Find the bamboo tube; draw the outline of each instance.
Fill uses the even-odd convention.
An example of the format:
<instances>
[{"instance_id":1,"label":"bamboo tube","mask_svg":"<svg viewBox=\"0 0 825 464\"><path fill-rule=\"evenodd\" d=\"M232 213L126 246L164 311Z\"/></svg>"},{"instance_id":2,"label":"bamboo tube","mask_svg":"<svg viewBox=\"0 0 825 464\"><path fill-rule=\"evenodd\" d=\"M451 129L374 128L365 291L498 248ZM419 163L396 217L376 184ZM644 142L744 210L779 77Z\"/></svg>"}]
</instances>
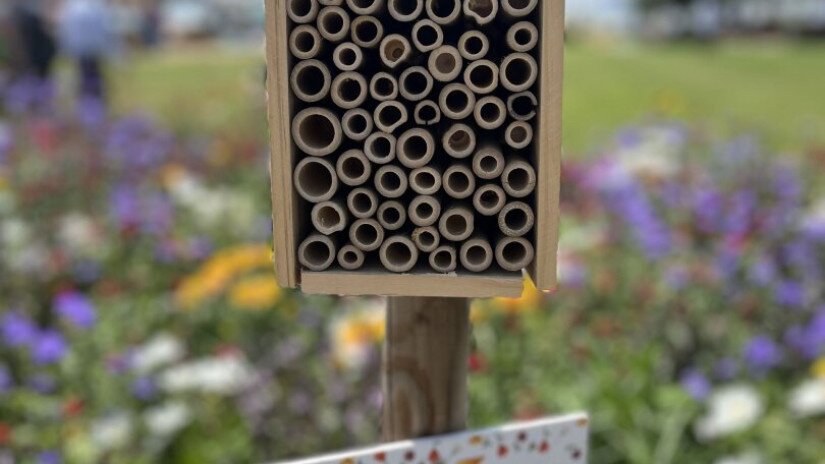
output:
<instances>
[{"instance_id":1,"label":"bamboo tube","mask_svg":"<svg viewBox=\"0 0 825 464\"><path fill-rule=\"evenodd\" d=\"M318 3L323 6L339 6L343 5L344 1L342 0L318 0Z\"/></svg>"},{"instance_id":2,"label":"bamboo tube","mask_svg":"<svg viewBox=\"0 0 825 464\"><path fill-rule=\"evenodd\" d=\"M427 97L433 88L433 78L424 66L414 66L404 70L399 79L399 90L402 96L409 101L416 102L421 100Z\"/></svg>"},{"instance_id":3,"label":"bamboo tube","mask_svg":"<svg viewBox=\"0 0 825 464\"><path fill-rule=\"evenodd\" d=\"M372 78L370 84L370 95L376 100L380 102L392 100L396 99L398 95L398 82L394 76L385 72L377 72Z\"/></svg>"},{"instance_id":4,"label":"bamboo tube","mask_svg":"<svg viewBox=\"0 0 825 464\"><path fill-rule=\"evenodd\" d=\"M338 179L336 175L335 170L331 163L321 158L315 157L306 157L299 162L296 167L294 173L294 180L296 189L301 197L310 202L317 203L330 200L336 192L338 188Z\"/></svg>"},{"instance_id":5,"label":"bamboo tube","mask_svg":"<svg viewBox=\"0 0 825 464\"><path fill-rule=\"evenodd\" d=\"M524 198L531 194L536 188L537 180L535 169L529 163L522 159L512 159L507 164L502 174L502 185L507 194L515 198Z\"/></svg>"},{"instance_id":6,"label":"bamboo tube","mask_svg":"<svg viewBox=\"0 0 825 464\"><path fill-rule=\"evenodd\" d=\"M325 98L329 92L331 84L331 76L327 66L318 60L313 59L309 60L300 61L294 66L290 76L290 85L295 97L304 102L313 103Z\"/></svg>"},{"instance_id":7,"label":"bamboo tube","mask_svg":"<svg viewBox=\"0 0 825 464\"><path fill-rule=\"evenodd\" d=\"M354 14L359 15L374 15L381 12L385 7L385 0L346 0L347 5Z\"/></svg>"},{"instance_id":8,"label":"bamboo tube","mask_svg":"<svg viewBox=\"0 0 825 464\"><path fill-rule=\"evenodd\" d=\"M372 132L373 126L373 119L369 112L361 108L355 108L344 113L341 122L344 134L350 139L356 141L363 141Z\"/></svg>"},{"instance_id":9,"label":"bamboo tube","mask_svg":"<svg viewBox=\"0 0 825 464\"><path fill-rule=\"evenodd\" d=\"M471 155L475 149L476 145L476 137L475 133L468 125L461 123L455 123L449 128L445 132L442 138L442 145L449 156L460 159L465 158Z\"/></svg>"},{"instance_id":10,"label":"bamboo tube","mask_svg":"<svg viewBox=\"0 0 825 464\"><path fill-rule=\"evenodd\" d=\"M363 63L363 53L360 47L351 42L344 42L336 47L333 52L333 61L336 67L342 71L353 71L359 68Z\"/></svg>"},{"instance_id":11,"label":"bamboo tube","mask_svg":"<svg viewBox=\"0 0 825 464\"><path fill-rule=\"evenodd\" d=\"M471 61L483 58L488 53L490 46L489 39L481 32L477 30L470 30L463 33L460 37L458 43L458 50L461 56L466 60Z\"/></svg>"},{"instance_id":12,"label":"bamboo tube","mask_svg":"<svg viewBox=\"0 0 825 464\"><path fill-rule=\"evenodd\" d=\"M292 125L292 136L299 149L312 156L325 156L330 154L338 148L342 141L342 128L337 116L330 111L319 107L313 107L302 110L294 117Z\"/></svg>"},{"instance_id":13,"label":"bamboo tube","mask_svg":"<svg viewBox=\"0 0 825 464\"><path fill-rule=\"evenodd\" d=\"M527 16L535 10L539 0L501 0L501 7L506 16L513 18L519 18Z\"/></svg>"},{"instance_id":14,"label":"bamboo tube","mask_svg":"<svg viewBox=\"0 0 825 464\"><path fill-rule=\"evenodd\" d=\"M331 200L322 202L314 205L311 211L311 222L317 231L325 235L329 235L344 230L347 224L347 217L345 205L340 201Z\"/></svg>"},{"instance_id":15,"label":"bamboo tube","mask_svg":"<svg viewBox=\"0 0 825 464\"><path fill-rule=\"evenodd\" d=\"M336 254L336 248L332 239L328 236L315 233L306 238L299 246L298 251L298 258L301 265L310 270L318 272L326 270L332 265L335 260Z\"/></svg>"},{"instance_id":16,"label":"bamboo tube","mask_svg":"<svg viewBox=\"0 0 825 464\"><path fill-rule=\"evenodd\" d=\"M366 80L363 75L352 71L339 73L333 80L331 90L331 96L334 103L338 106L344 109L350 109L358 107L366 100L368 92L368 88Z\"/></svg>"},{"instance_id":17,"label":"bamboo tube","mask_svg":"<svg viewBox=\"0 0 825 464\"><path fill-rule=\"evenodd\" d=\"M512 121L505 130L505 141L508 146L517 149L521 149L526 147L533 141L533 128L529 123L522 121Z\"/></svg>"},{"instance_id":18,"label":"bamboo tube","mask_svg":"<svg viewBox=\"0 0 825 464\"><path fill-rule=\"evenodd\" d=\"M505 165L504 157L501 151L497 145L490 143L484 143L478 150L473 157L472 164L473 171L476 176L482 179L488 180L497 178L503 173Z\"/></svg>"},{"instance_id":19,"label":"bamboo tube","mask_svg":"<svg viewBox=\"0 0 825 464\"><path fill-rule=\"evenodd\" d=\"M375 219L357 219L351 226L349 230L349 237L352 244L357 248L365 252L374 251L381 247L385 233L381 225Z\"/></svg>"},{"instance_id":20,"label":"bamboo tube","mask_svg":"<svg viewBox=\"0 0 825 464\"><path fill-rule=\"evenodd\" d=\"M365 154L370 161L377 164L385 164L393 161L396 157L396 138L390 134L382 132L376 132L367 137L364 147Z\"/></svg>"},{"instance_id":21,"label":"bamboo tube","mask_svg":"<svg viewBox=\"0 0 825 464\"><path fill-rule=\"evenodd\" d=\"M347 244L339 250L337 257L338 263L343 269L352 271L360 269L363 265L365 261L365 256L363 251L351 244Z\"/></svg>"},{"instance_id":22,"label":"bamboo tube","mask_svg":"<svg viewBox=\"0 0 825 464\"><path fill-rule=\"evenodd\" d=\"M434 250L429 256L429 263L432 269L441 273L449 273L454 271L457 267L457 254L455 248L449 245L443 245Z\"/></svg>"},{"instance_id":23,"label":"bamboo tube","mask_svg":"<svg viewBox=\"0 0 825 464\"><path fill-rule=\"evenodd\" d=\"M351 39L358 46L369 49L377 47L382 39L384 34L384 29L382 23L376 18L372 16L359 16L351 22Z\"/></svg>"},{"instance_id":24,"label":"bamboo tube","mask_svg":"<svg viewBox=\"0 0 825 464\"><path fill-rule=\"evenodd\" d=\"M400 126L407 122L408 118L408 114L405 105L396 100L382 102L377 105L374 111L374 121L376 126L381 132L392 133Z\"/></svg>"},{"instance_id":25,"label":"bamboo tube","mask_svg":"<svg viewBox=\"0 0 825 464\"><path fill-rule=\"evenodd\" d=\"M463 7L464 15L470 17L479 25L484 25L492 22L495 18L499 9L498 0L464 0Z\"/></svg>"},{"instance_id":26,"label":"bamboo tube","mask_svg":"<svg viewBox=\"0 0 825 464\"><path fill-rule=\"evenodd\" d=\"M458 50L454 47L450 45L442 45L431 52L428 58L428 68L433 78L440 82L450 82L457 78L461 72L463 64L462 58Z\"/></svg>"},{"instance_id":27,"label":"bamboo tube","mask_svg":"<svg viewBox=\"0 0 825 464\"><path fill-rule=\"evenodd\" d=\"M485 238L476 237L463 243L460 249L459 255L462 266L467 270L473 272L484 272L492 265L494 257L493 250L489 242Z\"/></svg>"},{"instance_id":28,"label":"bamboo tube","mask_svg":"<svg viewBox=\"0 0 825 464\"><path fill-rule=\"evenodd\" d=\"M429 166L414 169L409 176L409 185L414 192L421 195L433 195L439 191L442 185L441 174L436 167Z\"/></svg>"},{"instance_id":29,"label":"bamboo tube","mask_svg":"<svg viewBox=\"0 0 825 464\"><path fill-rule=\"evenodd\" d=\"M476 97L467 86L459 83L446 84L442 90L439 97L439 105L444 116L451 119L462 120L466 118L472 114L476 101Z\"/></svg>"},{"instance_id":30,"label":"bamboo tube","mask_svg":"<svg viewBox=\"0 0 825 464\"><path fill-rule=\"evenodd\" d=\"M488 130L498 129L504 122L507 115L507 111L504 102L496 96L489 95L478 100L474 110L474 117L477 124L480 128Z\"/></svg>"},{"instance_id":31,"label":"bamboo tube","mask_svg":"<svg viewBox=\"0 0 825 464\"><path fill-rule=\"evenodd\" d=\"M458 199L464 199L472 196L475 190L475 178L470 168L463 164L454 164L445 171L442 178L442 183L444 190L450 197Z\"/></svg>"},{"instance_id":32,"label":"bamboo tube","mask_svg":"<svg viewBox=\"0 0 825 464\"><path fill-rule=\"evenodd\" d=\"M440 240L440 235L439 235L436 227L430 226L425 227L419 227L414 230L411 236L412 239L417 248L422 252L429 253L434 251L439 246Z\"/></svg>"},{"instance_id":33,"label":"bamboo tube","mask_svg":"<svg viewBox=\"0 0 825 464\"><path fill-rule=\"evenodd\" d=\"M408 190L408 181L406 173L400 167L393 165L384 165L377 170L375 176L374 181L376 189L380 194L387 198L393 199L401 197Z\"/></svg>"},{"instance_id":34,"label":"bamboo tube","mask_svg":"<svg viewBox=\"0 0 825 464\"><path fill-rule=\"evenodd\" d=\"M379 257L381 262L385 268L392 272L401 273L408 272L414 268L418 260L419 252L410 238L402 235L398 235L387 238L381 246L379 253Z\"/></svg>"},{"instance_id":35,"label":"bamboo tube","mask_svg":"<svg viewBox=\"0 0 825 464\"><path fill-rule=\"evenodd\" d=\"M528 90L536 81L538 74L538 66L534 58L528 54L524 53L513 53L506 56L502 62L500 68L500 80L503 87L510 92L520 92Z\"/></svg>"},{"instance_id":36,"label":"bamboo tube","mask_svg":"<svg viewBox=\"0 0 825 464\"><path fill-rule=\"evenodd\" d=\"M325 39L331 42L338 42L343 40L347 35L350 29L350 21L348 13L342 8L337 6L328 6L321 9L317 18L317 25L320 35Z\"/></svg>"},{"instance_id":37,"label":"bamboo tube","mask_svg":"<svg viewBox=\"0 0 825 464\"><path fill-rule=\"evenodd\" d=\"M343 153L338 159L336 165L336 172L340 181L347 186L356 187L366 183L369 179L372 172L372 165L362 150L352 149Z\"/></svg>"},{"instance_id":38,"label":"bamboo tube","mask_svg":"<svg viewBox=\"0 0 825 464\"><path fill-rule=\"evenodd\" d=\"M528 21L520 21L509 28L506 35L506 43L513 51L520 52L527 52L533 49L538 42L539 33L537 27L532 23Z\"/></svg>"},{"instance_id":39,"label":"bamboo tube","mask_svg":"<svg viewBox=\"0 0 825 464\"><path fill-rule=\"evenodd\" d=\"M515 201L506 204L499 213L498 218L499 229L507 236L514 237L523 236L531 230L535 221L535 215L532 209L526 203L519 201Z\"/></svg>"},{"instance_id":40,"label":"bamboo tube","mask_svg":"<svg viewBox=\"0 0 825 464\"><path fill-rule=\"evenodd\" d=\"M475 93L481 95L491 93L498 87L499 73L498 67L490 60L483 59L481 60L473 61L464 69L464 81L467 87Z\"/></svg>"},{"instance_id":41,"label":"bamboo tube","mask_svg":"<svg viewBox=\"0 0 825 464\"><path fill-rule=\"evenodd\" d=\"M436 223L441 213L441 204L435 197L428 195L418 195L409 204L408 216L413 224L420 227L430 226Z\"/></svg>"},{"instance_id":42,"label":"bamboo tube","mask_svg":"<svg viewBox=\"0 0 825 464\"><path fill-rule=\"evenodd\" d=\"M311 59L317 56L321 49L322 45L322 39L316 28L310 25L303 24L294 28L290 35L289 40L290 51L295 58L300 59Z\"/></svg>"},{"instance_id":43,"label":"bamboo tube","mask_svg":"<svg viewBox=\"0 0 825 464\"><path fill-rule=\"evenodd\" d=\"M425 0L425 10L428 17L434 22L442 26L450 25L456 22L459 18L461 14L461 0Z\"/></svg>"},{"instance_id":44,"label":"bamboo tube","mask_svg":"<svg viewBox=\"0 0 825 464\"><path fill-rule=\"evenodd\" d=\"M316 19L318 12L318 4L313 0L288 0L287 5L287 14L292 21L299 24L309 23Z\"/></svg>"},{"instance_id":45,"label":"bamboo tube","mask_svg":"<svg viewBox=\"0 0 825 464\"><path fill-rule=\"evenodd\" d=\"M416 124L428 126L436 124L441 121L441 111L437 104L431 100L424 100L419 102L418 102L414 109L414 120Z\"/></svg>"},{"instance_id":46,"label":"bamboo tube","mask_svg":"<svg viewBox=\"0 0 825 464\"><path fill-rule=\"evenodd\" d=\"M513 119L521 121L526 121L530 120L536 116L536 109L538 101L534 93L529 91L523 91L525 92L516 93L509 96L507 102L508 113Z\"/></svg>"},{"instance_id":47,"label":"bamboo tube","mask_svg":"<svg viewBox=\"0 0 825 464\"><path fill-rule=\"evenodd\" d=\"M443 32L440 26L430 19L423 19L418 21L413 25L412 32L412 36L413 44L420 52L425 53L429 52L441 46L444 39Z\"/></svg>"},{"instance_id":48,"label":"bamboo tube","mask_svg":"<svg viewBox=\"0 0 825 464\"><path fill-rule=\"evenodd\" d=\"M401 63L410 57L412 50L409 41L403 36L399 34L391 34L384 37L381 41L379 51L381 60L388 68L393 69L397 67Z\"/></svg>"},{"instance_id":49,"label":"bamboo tube","mask_svg":"<svg viewBox=\"0 0 825 464\"><path fill-rule=\"evenodd\" d=\"M474 230L474 216L472 212L469 208L462 206L454 206L447 209L441 216L438 227L439 231L444 238L451 241L461 241L465 240L471 236Z\"/></svg>"},{"instance_id":50,"label":"bamboo tube","mask_svg":"<svg viewBox=\"0 0 825 464\"><path fill-rule=\"evenodd\" d=\"M473 197L473 205L476 211L485 216L494 216L498 214L504 206L506 202L506 195L503 189L499 186L495 184L485 184L477 189Z\"/></svg>"},{"instance_id":51,"label":"bamboo tube","mask_svg":"<svg viewBox=\"0 0 825 464\"><path fill-rule=\"evenodd\" d=\"M495 252L496 260L500 267L506 271L517 272L527 268L533 261L535 257L535 250L532 244L526 239L522 237L504 237L497 243Z\"/></svg>"},{"instance_id":52,"label":"bamboo tube","mask_svg":"<svg viewBox=\"0 0 825 464\"><path fill-rule=\"evenodd\" d=\"M411 22L416 20L421 14L424 7L423 0L388 0L388 11L391 17L400 22Z\"/></svg>"},{"instance_id":53,"label":"bamboo tube","mask_svg":"<svg viewBox=\"0 0 825 464\"><path fill-rule=\"evenodd\" d=\"M384 229L390 231L394 231L403 227L407 219L407 215L405 207L398 201L392 200L382 203L379 207L377 213L377 219Z\"/></svg>"},{"instance_id":54,"label":"bamboo tube","mask_svg":"<svg viewBox=\"0 0 825 464\"><path fill-rule=\"evenodd\" d=\"M378 197L376 193L370 189L361 187L352 190L347 197L347 206L351 214L358 219L366 219L371 217L376 213L378 206Z\"/></svg>"},{"instance_id":55,"label":"bamboo tube","mask_svg":"<svg viewBox=\"0 0 825 464\"><path fill-rule=\"evenodd\" d=\"M404 166L411 169L422 167L429 163L433 158L436 146L434 138L430 131L420 128L412 128L402 133L397 142L397 160Z\"/></svg>"}]
</instances>

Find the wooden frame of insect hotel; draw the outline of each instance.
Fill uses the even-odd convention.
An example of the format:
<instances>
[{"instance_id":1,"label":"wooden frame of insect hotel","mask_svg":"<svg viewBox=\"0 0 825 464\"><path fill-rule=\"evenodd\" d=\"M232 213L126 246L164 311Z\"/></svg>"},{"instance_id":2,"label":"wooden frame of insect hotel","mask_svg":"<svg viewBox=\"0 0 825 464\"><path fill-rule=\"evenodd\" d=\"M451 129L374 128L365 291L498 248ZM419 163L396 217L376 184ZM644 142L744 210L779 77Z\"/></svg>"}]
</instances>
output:
<instances>
[{"instance_id":1,"label":"wooden frame of insect hotel","mask_svg":"<svg viewBox=\"0 0 825 464\"><path fill-rule=\"evenodd\" d=\"M520 296L525 268L539 289L548 290L555 287L560 167L564 0L266 0L266 18L271 169L276 273L281 286L328 294L458 297Z\"/></svg>"}]
</instances>

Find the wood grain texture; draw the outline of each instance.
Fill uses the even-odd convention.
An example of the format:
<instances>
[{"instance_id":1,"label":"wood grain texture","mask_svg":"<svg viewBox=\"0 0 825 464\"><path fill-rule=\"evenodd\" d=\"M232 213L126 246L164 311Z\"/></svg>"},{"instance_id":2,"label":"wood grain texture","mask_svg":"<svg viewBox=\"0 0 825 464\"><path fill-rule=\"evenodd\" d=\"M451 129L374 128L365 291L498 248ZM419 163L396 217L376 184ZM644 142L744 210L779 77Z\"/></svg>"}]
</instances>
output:
<instances>
[{"instance_id":1,"label":"wood grain texture","mask_svg":"<svg viewBox=\"0 0 825 464\"><path fill-rule=\"evenodd\" d=\"M546 0L541 2L541 34L539 129L536 139L537 149L538 186L536 193L536 258L530 270L534 282L538 289L548 291L554 289L557 284L557 261L559 230L560 172L562 145L562 109L565 0Z\"/></svg>"},{"instance_id":2,"label":"wood grain texture","mask_svg":"<svg viewBox=\"0 0 825 464\"><path fill-rule=\"evenodd\" d=\"M382 423L382 436L385 441L390 441L440 434L465 429L468 408L467 399L467 372L470 328L469 317L469 300L461 298L418 298L388 298L387 335L383 353L382 374L382 385L384 396Z\"/></svg>"},{"instance_id":3,"label":"wood grain texture","mask_svg":"<svg viewBox=\"0 0 825 464\"><path fill-rule=\"evenodd\" d=\"M268 120L270 131L270 168L273 215L274 256L276 276L279 286L293 288L298 284L298 273L296 255L297 222L294 215L297 210L297 200L293 192L292 174L293 162L290 131L291 109L290 92L288 83L289 65L287 18L285 0L269 0L265 2L266 8L266 35L268 111Z\"/></svg>"},{"instance_id":4,"label":"wood grain texture","mask_svg":"<svg viewBox=\"0 0 825 464\"><path fill-rule=\"evenodd\" d=\"M521 296L523 289L523 279L520 274L500 275L444 274L427 273L415 274L392 274L385 271L360 271L354 272L340 271L312 272L302 271L301 291L308 294L324 294L356 296L362 295L410 296L463 297L508 297L513 298Z\"/></svg>"}]
</instances>

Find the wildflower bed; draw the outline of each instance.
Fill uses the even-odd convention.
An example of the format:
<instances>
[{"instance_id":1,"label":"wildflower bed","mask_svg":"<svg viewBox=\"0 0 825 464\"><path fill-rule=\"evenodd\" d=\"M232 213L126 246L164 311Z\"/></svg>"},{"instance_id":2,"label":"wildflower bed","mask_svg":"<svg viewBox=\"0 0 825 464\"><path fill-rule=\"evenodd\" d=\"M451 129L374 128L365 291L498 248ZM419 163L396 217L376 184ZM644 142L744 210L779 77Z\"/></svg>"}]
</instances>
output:
<instances>
[{"instance_id":1,"label":"wildflower bed","mask_svg":"<svg viewBox=\"0 0 825 464\"><path fill-rule=\"evenodd\" d=\"M98 102L83 101L70 113L54 107L48 83L23 81L4 86L0 148L0 462L250 462L319 452L376 440L380 402L377 348L384 336L381 300L308 297L276 287L271 271L265 149L245 140L180 139L144 115L110 116ZM561 289L548 297L529 287L521 299L480 301L473 306L474 340L470 386L474 426L577 409L589 409L593 418L593 462L818 462L825 454L825 297L825 204L810 182L824 169L814 162L794 166L763 152L751 136L719 141L675 122L624 129L593 162L568 163L564 169Z\"/></svg>"}]
</instances>

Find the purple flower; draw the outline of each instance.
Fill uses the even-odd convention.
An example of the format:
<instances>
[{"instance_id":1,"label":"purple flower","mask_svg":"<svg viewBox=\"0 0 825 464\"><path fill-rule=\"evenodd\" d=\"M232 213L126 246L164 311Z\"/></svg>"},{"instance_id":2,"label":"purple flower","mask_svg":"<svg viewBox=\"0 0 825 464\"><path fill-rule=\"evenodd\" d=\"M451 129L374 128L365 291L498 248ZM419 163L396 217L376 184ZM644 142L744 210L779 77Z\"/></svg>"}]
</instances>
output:
<instances>
[{"instance_id":1,"label":"purple flower","mask_svg":"<svg viewBox=\"0 0 825 464\"><path fill-rule=\"evenodd\" d=\"M762 256L751 265L748 271L748 276L751 281L756 284L762 286L768 285L775 280L777 273L776 265L773 260L765 256Z\"/></svg>"},{"instance_id":2,"label":"purple flower","mask_svg":"<svg viewBox=\"0 0 825 464\"><path fill-rule=\"evenodd\" d=\"M0 333L6 345L11 347L28 346L32 344L37 337L38 330L33 321L25 315L17 311L11 311L3 316L0 322Z\"/></svg>"},{"instance_id":3,"label":"purple flower","mask_svg":"<svg viewBox=\"0 0 825 464\"><path fill-rule=\"evenodd\" d=\"M77 118L81 125L88 130L100 129L106 121L107 115L107 109L104 101L99 98L91 96L81 96L77 102L75 110Z\"/></svg>"},{"instance_id":4,"label":"purple flower","mask_svg":"<svg viewBox=\"0 0 825 464\"><path fill-rule=\"evenodd\" d=\"M723 204L723 197L715 188L708 186L700 186L693 196L693 209L696 217L698 228L705 233L712 233L718 231L720 227L720 223L724 217Z\"/></svg>"},{"instance_id":5,"label":"purple flower","mask_svg":"<svg viewBox=\"0 0 825 464\"><path fill-rule=\"evenodd\" d=\"M56 296L53 302L53 308L60 317L79 328L87 329L93 327L96 321L96 311L91 301L83 295L77 292L72 291L62 293Z\"/></svg>"},{"instance_id":6,"label":"purple flower","mask_svg":"<svg viewBox=\"0 0 825 464\"><path fill-rule=\"evenodd\" d=\"M797 350L807 359L812 360L818 358L825 350L825 306L822 306L814 315L807 325L797 325L788 329L785 335L785 340L787 344Z\"/></svg>"},{"instance_id":7,"label":"purple flower","mask_svg":"<svg viewBox=\"0 0 825 464\"><path fill-rule=\"evenodd\" d=\"M769 370L779 365L782 360L782 356L780 348L773 340L766 336L760 335L751 339L744 349L744 358L747 364L754 370L760 372Z\"/></svg>"},{"instance_id":8,"label":"purple flower","mask_svg":"<svg viewBox=\"0 0 825 464\"><path fill-rule=\"evenodd\" d=\"M670 231L666 223L659 218L652 202L643 188L638 182L628 177L622 177L619 181L604 185L602 189L603 198L608 208L630 228L637 243L641 246L648 258L656 260L662 258L670 252L671 246Z\"/></svg>"},{"instance_id":9,"label":"purple flower","mask_svg":"<svg viewBox=\"0 0 825 464\"><path fill-rule=\"evenodd\" d=\"M66 340L60 332L50 329L42 332L37 338L32 350L32 356L36 364L41 365L52 364L60 361L66 354L68 347Z\"/></svg>"},{"instance_id":10,"label":"purple flower","mask_svg":"<svg viewBox=\"0 0 825 464\"><path fill-rule=\"evenodd\" d=\"M774 296L776 303L782 306L793 308L802 308L805 304L806 300L805 287L799 282L789 280L785 280L778 284L774 292Z\"/></svg>"},{"instance_id":11,"label":"purple flower","mask_svg":"<svg viewBox=\"0 0 825 464\"><path fill-rule=\"evenodd\" d=\"M709 381L705 375L696 369L689 369L680 377L680 383L683 389L693 398L698 401L705 399L711 392L712 387Z\"/></svg>"},{"instance_id":12,"label":"purple flower","mask_svg":"<svg viewBox=\"0 0 825 464\"><path fill-rule=\"evenodd\" d=\"M13 384L13 380L10 372L8 368L5 364L0 363L0 395L7 392L12 388Z\"/></svg>"},{"instance_id":13,"label":"purple flower","mask_svg":"<svg viewBox=\"0 0 825 464\"><path fill-rule=\"evenodd\" d=\"M53 450L49 450L47 451L43 451L38 454L36 460L37 464L62 464L62 458L58 452Z\"/></svg>"},{"instance_id":14,"label":"purple flower","mask_svg":"<svg viewBox=\"0 0 825 464\"><path fill-rule=\"evenodd\" d=\"M131 390L134 397L142 401L148 401L154 398L157 393L157 387L154 381L148 377L140 377L133 381Z\"/></svg>"},{"instance_id":15,"label":"purple flower","mask_svg":"<svg viewBox=\"0 0 825 464\"><path fill-rule=\"evenodd\" d=\"M38 393L45 395L51 394L55 391L56 387L56 383L55 379L51 376L47 374L43 373L39 373L29 379L27 383L31 389Z\"/></svg>"}]
</instances>

